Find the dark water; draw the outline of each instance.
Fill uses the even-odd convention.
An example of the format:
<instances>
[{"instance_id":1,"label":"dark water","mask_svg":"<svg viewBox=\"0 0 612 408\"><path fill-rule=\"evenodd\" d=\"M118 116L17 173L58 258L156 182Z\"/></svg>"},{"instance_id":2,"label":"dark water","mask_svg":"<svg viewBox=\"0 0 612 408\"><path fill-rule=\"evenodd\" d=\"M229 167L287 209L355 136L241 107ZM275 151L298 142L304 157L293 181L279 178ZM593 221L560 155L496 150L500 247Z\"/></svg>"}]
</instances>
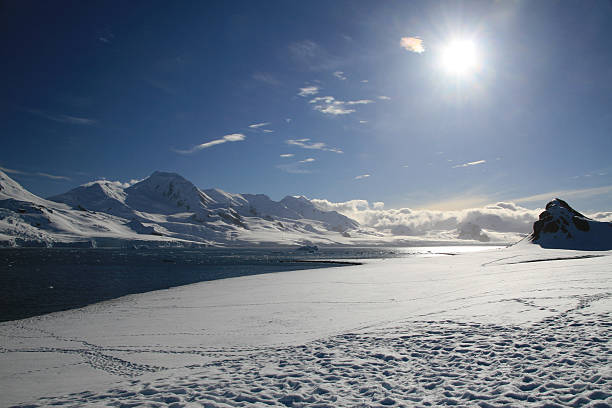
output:
<instances>
[{"instance_id":1,"label":"dark water","mask_svg":"<svg viewBox=\"0 0 612 408\"><path fill-rule=\"evenodd\" d=\"M116 249L91 249L29 248L0 250L0 284L3 290L0 300L0 321L14 320L79 307L129 294L145 292L204 281L257 274L298 270L333 266L324 262L330 260L378 258L441 253L452 253L452 248L323 248L313 254L301 251L282 249L143 249L136 250Z\"/></svg>"}]
</instances>

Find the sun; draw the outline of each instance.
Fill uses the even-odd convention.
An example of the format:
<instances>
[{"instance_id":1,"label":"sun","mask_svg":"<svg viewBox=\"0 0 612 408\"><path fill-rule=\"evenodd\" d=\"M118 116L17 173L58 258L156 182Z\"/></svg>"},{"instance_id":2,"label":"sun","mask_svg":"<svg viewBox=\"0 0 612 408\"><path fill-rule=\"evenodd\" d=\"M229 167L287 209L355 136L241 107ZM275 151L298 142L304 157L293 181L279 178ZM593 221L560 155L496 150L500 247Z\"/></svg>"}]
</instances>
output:
<instances>
[{"instance_id":1,"label":"sun","mask_svg":"<svg viewBox=\"0 0 612 408\"><path fill-rule=\"evenodd\" d=\"M479 58L476 46L473 41L466 39L456 39L449 42L447 46L442 50L441 61L442 66L447 73L458 76L464 76L475 72L479 66Z\"/></svg>"}]
</instances>

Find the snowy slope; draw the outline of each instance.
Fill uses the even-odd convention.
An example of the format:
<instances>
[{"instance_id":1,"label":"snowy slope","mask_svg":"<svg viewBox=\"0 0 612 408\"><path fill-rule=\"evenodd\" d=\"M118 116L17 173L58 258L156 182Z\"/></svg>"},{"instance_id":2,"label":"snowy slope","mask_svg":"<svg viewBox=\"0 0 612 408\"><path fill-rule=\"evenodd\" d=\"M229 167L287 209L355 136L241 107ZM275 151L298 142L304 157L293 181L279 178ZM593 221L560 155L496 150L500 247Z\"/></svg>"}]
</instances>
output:
<instances>
[{"instance_id":1,"label":"snowy slope","mask_svg":"<svg viewBox=\"0 0 612 408\"><path fill-rule=\"evenodd\" d=\"M573 209L564 201L558 198L546 204L546 210L540 214L539 220L534 223L534 230L530 238L532 242L538 244L544 248L556 248L586 250L612 250L612 223L597 221L587 217Z\"/></svg>"},{"instance_id":2,"label":"snowy slope","mask_svg":"<svg viewBox=\"0 0 612 408\"><path fill-rule=\"evenodd\" d=\"M82 245L86 240L91 246L128 245L134 241L143 241L138 245L242 245L319 243L324 244L350 244L348 231L359 227L356 222L333 211L320 211L307 201L294 209L263 195L244 195L227 193L219 189L201 190L177 173L155 172L149 177L126 188L119 183L102 180L91 182L46 200L33 195L3 173L0 185L0 225L0 241L5 245L52 246L72 242ZM357 231L355 239L373 240L371 235ZM57 219L61 213L63 220Z\"/></svg>"},{"instance_id":3,"label":"snowy slope","mask_svg":"<svg viewBox=\"0 0 612 408\"><path fill-rule=\"evenodd\" d=\"M610 363L612 297L612 253L541 249L537 244L454 256L371 260L362 265L225 279L130 296L76 310L0 324L0 405L22 404L30 406L258 406L447 406L513 407L610 406L612 399Z\"/></svg>"}]
</instances>

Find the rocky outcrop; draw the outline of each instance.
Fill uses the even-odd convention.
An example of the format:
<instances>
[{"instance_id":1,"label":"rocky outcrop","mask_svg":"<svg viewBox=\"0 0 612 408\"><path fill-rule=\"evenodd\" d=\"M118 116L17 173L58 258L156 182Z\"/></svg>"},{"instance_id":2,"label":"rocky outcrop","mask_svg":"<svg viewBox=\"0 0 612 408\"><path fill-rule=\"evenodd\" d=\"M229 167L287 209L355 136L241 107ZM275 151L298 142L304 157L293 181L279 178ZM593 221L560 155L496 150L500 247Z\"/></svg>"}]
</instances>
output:
<instances>
[{"instance_id":1,"label":"rocky outcrop","mask_svg":"<svg viewBox=\"0 0 612 408\"><path fill-rule=\"evenodd\" d=\"M572 208L568 203L563 200L556 198L548 203L545 210L539 215L539 219L534 224L530 240L534 243L539 244L545 248L554 248L588 250L612 250L612 222L599 222L589 218Z\"/></svg>"}]
</instances>

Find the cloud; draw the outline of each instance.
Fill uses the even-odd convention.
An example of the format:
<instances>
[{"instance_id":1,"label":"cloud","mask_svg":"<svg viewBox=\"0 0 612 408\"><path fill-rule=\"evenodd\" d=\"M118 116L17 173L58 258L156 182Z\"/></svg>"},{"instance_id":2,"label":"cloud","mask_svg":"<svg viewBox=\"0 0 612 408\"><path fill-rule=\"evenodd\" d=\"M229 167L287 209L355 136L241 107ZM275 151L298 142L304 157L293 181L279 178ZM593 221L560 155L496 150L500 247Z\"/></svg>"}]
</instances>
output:
<instances>
[{"instance_id":1,"label":"cloud","mask_svg":"<svg viewBox=\"0 0 612 408\"><path fill-rule=\"evenodd\" d=\"M359 81L362 83L367 83L370 81L366 79L364 80Z\"/></svg>"},{"instance_id":2,"label":"cloud","mask_svg":"<svg viewBox=\"0 0 612 408\"><path fill-rule=\"evenodd\" d=\"M359 120L359 123L362 124L368 123L368 121L366 120Z\"/></svg>"},{"instance_id":3,"label":"cloud","mask_svg":"<svg viewBox=\"0 0 612 408\"><path fill-rule=\"evenodd\" d=\"M91 186L98 183L110 184L119 187L123 188L127 188L143 180L135 179L131 179L131 180L127 182L115 181L107 180L106 178L102 178L102 179L89 182L82 184L82 186L87 187Z\"/></svg>"},{"instance_id":4,"label":"cloud","mask_svg":"<svg viewBox=\"0 0 612 408\"><path fill-rule=\"evenodd\" d=\"M310 96L317 94L319 92L320 88L316 86L305 86L307 87L300 88L300 93L299 91L298 95L303 97Z\"/></svg>"},{"instance_id":5,"label":"cloud","mask_svg":"<svg viewBox=\"0 0 612 408\"><path fill-rule=\"evenodd\" d=\"M306 158L306 159L286 164L280 164L276 166L278 168L288 173L295 174L306 174L313 172L309 169L303 166L306 165L315 161L317 161L313 158Z\"/></svg>"},{"instance_id":6,"label":"cloud","mask_svg":"<svg viewBox=\"0 0 612 408\"><path fill-rule=\"evenodd\" d=\"M267 129L263 129L263 132L266 133L272 133L275 131L273 130Z\"/></svg>"},{"instance_id":7,"label":"cloud","mask_svg":"<svg viewBox=\"0 0 612 408\"><path fill-rule=\"evenodd\" d=\"M325 143L321 142L310 142L310 138L304 138L302 139L294 139L296 140L291 139L286 141L287 144L292 145L298 146L305 149L310 149L327 151L334 152L340 154L344 152L337 148L328 147Z\"/></svg>"},{"instance_id":8,"label":"cloud","mask_svg":"<svg viewBox=\"0 0 612 408\"><path fill-rule=\"evenodd\" d=\"M388 96L382 95L377 97L379 98L377 99L384 100L390 100L392 99Z\"/></svg>"},{"instance_id":9,"label":"cloud","mask_svg":"<svg viewBox=\"0 0 612 408\"><path fill-rule=\"evenodd\" d=\"M290 153L288 154L280 154L280 157L285 158L289 158L294 156L295 155Z\"/></svg>"},{"instance_id":10,"label":"cloud","mask_svg":"<svg viewBox=\"0 0 612 408\"><path fill-rule=\"evenodd\" d=\"M264 122L260 123L257 123L249 125L247 126L252 129L256 129L261 127L266 126L270 124L270 122Z\"/></svg>"},{"instance_id":11,"label":"cloud","mask_svg":"<svg viewBox=\"0 0 612 408\"><path fill-rule=\"evenodd\" d=\"M217 139L197 145L187 150L178 150L174 149L175 153L186 154L190 154L210 147L228 142L232 142L243 141L246 137L242 134L237 133L231 134L226 135L219 139Z\"/></svg>"},{"instance_id":12,"label":"cloud","mask_svg":"<svg viewBox=\"0 0 612 408\"><path fill-rule=\"evenodd\" d=\"M0 166L0 170L6 173L12 174L23 175L29 175L29 173L18 170L8 168Z\"/></svg>"},{"instance_id":13,"label":"cloud","mask_svg":"<svg viewBox=\"0 0 612 408\"><path fill-rule=\"evenodd\" d=\"M597 213L590 215L590 217L598 221L612 222L612 212L600 212L598 213Z\"/></svg>"},{"instance_id":14,"label":"cloud","mask_svg":"<svg viewBox=\"0 0 612 408\"><path fill-rule=\"evenodd\" d=\"M27 109L26 112L49 120L61 123L71 124L78 125L93 125L99 122L94 119L78 117L60 114L61 115L57 115L51 114L38 110L31 109Z\"/></svg>"},{"instance_id":15,"label":"cloud","mask_svg":"<svg viewBox=\"0 0 612 408\"><path fill-rule=\"evenodd\" d=\"M38 173L34 173L34 175L51 179L56 180L67 180L67 181L71 180L69 177L56 175L51 174L42 172L36 172Z\"/></svg>"},{"instance_id":16,"label":"cloud","mask_svg":"<svg viewBox=\"0 0 612 408\"><path fill-rule=\"evenodd\" d=\"M466 167L477 165L481 164L486 163L486 160L477 160L479 161L470 162L453 166L453 168Z\"/></svg>"},{"instance_id":17,"label":"cloud","mask_svg":"<svg viewBox=\"0 0 612 408\"><path fill-rule=\"evenodd\" d=\"M310 40L305 40L303 41L295 42L289 45L289 53L294 62L302 68L313 71L333 70L340 64L339 58L331 55L322 47L315 42Z\"/></svg>"},{"instance_id":18,"label":"cloud","mask_svg":"<svg viewBox=\"0 0 612 408\"><path fill-rule=\"evenodd\" d=\"M353 178L356 180L358 180L368 178L370 177L370 174L362 174L364 175L359 175Z\"/></svg>"},{"instance_id":19,"label":"cloud","mask_svg":"<svg viewBox=\"0 0 612 408\"><path fill-rule=\"evenodd\" d=\"M524 234L531 232L533 223L537 218L542 209L531 210L509 202L502 202L490 205L462 210L444 211L425 209L402 208L385 210L383 202L376 202L371 205L365 200L354 200L336 203L320 199L311 200L316 207L324 211L337 211L360 222L363 226L371 227L379 231L398 235L431 236L440 231L455 231L460 224L469 222L475 224L488 231L493 231L499 233Z\"/></svg>"},{"instance_id":20,"label":"cloud","mask_svg":"<svg viewBox=\"0 0 612 408\"><path fill-rule=\"evenodd\" d=\"M316 97L310 100L309 103L314 105L313 109L321 112L325 114L334 115L334 116L353 113L357 110L350 108L346 108L349 106L374 103L374 101L366 99L350 101L346 101L337 100L332 96L324 96L322 97Z\"/></svg>"},{"instance_id":21,"label":"cloud","mask_svg":"<svg viewBox=\"0 0 612 408\"><path fill-rule=\"evenodd\" d=\"M566 190L562 190L544 193L525 197L516 198L511 201L522 203L531 202L547 202L557 197L564 199L567 197L578 197L582 198L612 193L612 185L599 187L583 189Z\"/></svg>"},{"instance_id":22,"label":"cloud","mask_svg":"<svg viewBox=\"0 0 612 408\"><path fill-rule=\"evenodd\" d=\"M344 72L342 71L337 71L333 73L333 76L340 80L346 80L347 78L348 77L344 76Z\"/></svg>"},{"instance_id":23,"label":"cloud","mask_svg":"<svg viewBox=\"0 0 612 408\"><path fill-rule=\"evenodd\" d=\"M98 41L103 42L101 43L109 44L114 41L115 37L115 35L111 32L110 28L106 27L106 28L99 30L97 30L97 37Z\"/></svg>"},{"instance_id":24,"label":"cloud","mask_svg":"<svg viewBox=\"0 0 612 408\"><path fill-rule=\"evenodd\" d=\"M168 82L150 78L143 78L143 80L151 86L166 93L170 95L176 95L178 92L177 88L173 86Z\"/></svg>"},{"instance_id":25,"label":"cloud","mask_svg":"<svg viewBox=\"0 0 612 408\"><path fill-rule=\"evenodd\" d=\"M272 75L268 73L258 72L252 74L252 78L257 81L260 82L270 85L274 86L278 86L282 83L278 80Z\"/></svg>"},{"instance_id":26,"label":"cloud","mask_svg":"<svg viewBox=\"0 0 612 408\"><path fill-rule=\"evenodd\" d=\"M408 51L419 53L424 53L425 49L422 39L418 37L402 37L400 41L400 46Z\"/></svg>"},{"instance_id":27,"label":"cloud","mask_svg":"<svg viewBox=\"0 0 612 408\"><path fill-rule=\"evenodd\" d=\"M13 174L29 176L33 176L42 177L54 180L64 180L69 181L72 179L66 176L57 175L41 172L34 172L34 173L17 170L4 167L0 166L0 170L6 173Z\"/></svg>"},{"instance_id":28,"label":"cloud","mask_svg":"<svg viewBox=\"0 0 612 408\"><path fill-rule=\"evenodd\" d=\"M373 100L363 99L362 100L348 101L345 103L348 105L353 105L366 104L370 104L375 102Z\"/></svg>"}]
</instances>

